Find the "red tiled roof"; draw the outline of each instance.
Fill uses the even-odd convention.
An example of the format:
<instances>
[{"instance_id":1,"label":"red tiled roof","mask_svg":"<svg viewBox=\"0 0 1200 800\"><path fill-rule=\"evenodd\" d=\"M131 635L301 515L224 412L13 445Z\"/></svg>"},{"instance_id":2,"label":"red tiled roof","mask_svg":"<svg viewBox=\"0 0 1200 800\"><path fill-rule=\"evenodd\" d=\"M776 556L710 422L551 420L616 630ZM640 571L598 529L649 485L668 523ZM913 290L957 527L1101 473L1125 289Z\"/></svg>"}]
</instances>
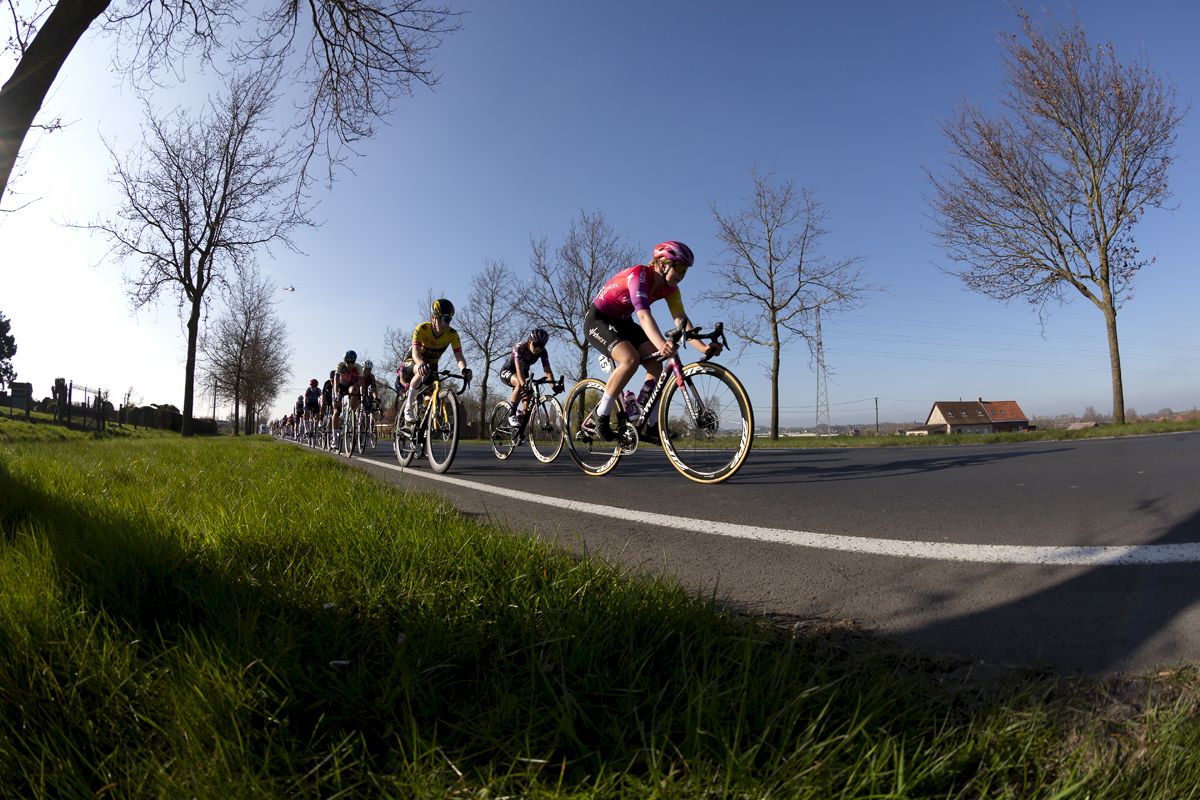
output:
<instances>
[{"instance_id":1,"label":"red tiled roof","mask_svg":"<svg viewBox=\"0 0 1200 800\"><path fill-rule=\"evenodd\" d=\"M993 422L1008 422L1012 421L1027 422L1028 418L1020 408L1016 401L982 401L982 405Z\"/></svg>"}]
</instances>

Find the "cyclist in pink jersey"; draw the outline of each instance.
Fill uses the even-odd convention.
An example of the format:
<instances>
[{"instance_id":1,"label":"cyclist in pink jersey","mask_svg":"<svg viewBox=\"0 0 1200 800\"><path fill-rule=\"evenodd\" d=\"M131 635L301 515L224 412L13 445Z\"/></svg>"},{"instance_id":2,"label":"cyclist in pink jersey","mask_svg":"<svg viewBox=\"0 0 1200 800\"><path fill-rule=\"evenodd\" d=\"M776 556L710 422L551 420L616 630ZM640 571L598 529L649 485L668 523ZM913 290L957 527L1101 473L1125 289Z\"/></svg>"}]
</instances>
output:
<instances>
[{"instance_id":1,"label":"cyclist in pink jersey","mask_svg":"<svg viewBox=\"0 0 1200 800\"><path fill-rule=\"evenodd\" d=\"M682 242L666 241L655 248L649 265L638 265L622 271L608 281L595 300L584 321L585 338L615 362L615 367L606 384L605 394L597 407L598 433L605 442L615 438L608 418L616 398L636 372L643 359L656 354L671 356L678 347L664 337L649 309L655 300L666 299L676 326L683 326L688 330L695 328L685 313L678 285L694 262L692 251ZM639 399L643 402L661 373L662 365L655 360L646 363L647 378ZM643 438L655 444L662 444L652 415ZM693 339L691 345L706 355L718 355L722 346L715 342L707 347ZM619 423L624 424L625 418L619 413Z\"/></svg>"}]
</instances>

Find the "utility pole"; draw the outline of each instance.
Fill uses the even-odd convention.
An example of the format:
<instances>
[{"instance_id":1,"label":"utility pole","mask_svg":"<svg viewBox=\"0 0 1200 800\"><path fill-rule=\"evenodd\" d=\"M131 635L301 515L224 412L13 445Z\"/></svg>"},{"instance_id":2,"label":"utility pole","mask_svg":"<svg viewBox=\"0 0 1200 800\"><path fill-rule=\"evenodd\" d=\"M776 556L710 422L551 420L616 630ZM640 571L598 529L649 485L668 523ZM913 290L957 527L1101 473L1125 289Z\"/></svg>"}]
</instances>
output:
<instances>
[{"instance_id":1,"label":"utility pole","mask_svg":"<svg viewBox=\"0 0 1200 800\"><path fill-rule=\"evenodd\" d=\"M817 390L815 432L818 438L821 434L820 425L824 422L828 434L832 435L830 424L829 405L827 389L827 380L820 317L820 306L816 310L816 323L815 327L816 347Z\"/></svg>"},{"instance_id":2,"label":"utility pole","mask_svg":"<svg viewBox=\"0 0 1200 800\"><path fill-rule=\"evenodd\" d=\"M879 428L878 398L876 396L875 401L875 422L876 436L880 435Z\"/></svg>"}]
</instances>

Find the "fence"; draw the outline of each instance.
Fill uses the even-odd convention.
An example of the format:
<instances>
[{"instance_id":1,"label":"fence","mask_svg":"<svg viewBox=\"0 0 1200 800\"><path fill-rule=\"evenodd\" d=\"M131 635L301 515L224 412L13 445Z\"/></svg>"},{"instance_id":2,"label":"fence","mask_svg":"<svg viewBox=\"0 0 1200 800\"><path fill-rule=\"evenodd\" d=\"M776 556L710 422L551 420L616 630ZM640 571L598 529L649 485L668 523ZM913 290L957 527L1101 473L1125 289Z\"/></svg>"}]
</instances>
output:
<instances>
[{"instance_id":1,"label":"fence","mask_svg":"<svg viewBox=\"0 0 1200 800\"><path fill-rule=\"evenodd\" d=\"M30 389L23 393L16 391L6 400L10 407L23 409L28 420L31 409L51 415L55 424L61 424L79 430L104 430L109 424L130 425L136 428L145 428L182 431L183 415L170 407L142 406L122 406L116 409L108 399L108 392L59 378L52 389L52 396L36 402L32 400L32 393L30 384L19 385ZM193 418L193 431L199 434L216 434L218 430L216 421Z\"/></svg>"}]
</instances>

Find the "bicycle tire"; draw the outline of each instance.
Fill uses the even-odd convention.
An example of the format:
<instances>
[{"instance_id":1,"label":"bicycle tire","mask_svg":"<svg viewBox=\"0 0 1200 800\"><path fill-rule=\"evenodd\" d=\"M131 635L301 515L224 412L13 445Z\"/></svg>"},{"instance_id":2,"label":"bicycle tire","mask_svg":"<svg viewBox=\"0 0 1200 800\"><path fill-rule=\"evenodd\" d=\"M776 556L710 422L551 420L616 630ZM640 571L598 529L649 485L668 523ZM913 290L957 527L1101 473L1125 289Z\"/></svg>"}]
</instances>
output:
<instances>
[{"instance_id":1,"label":"bicycle tire","mask_svg":"<svg viewBox=\"0 0 1200 800\"><path fill-rule=\"evenodd\" d=\"M564 414L564 433L569 454L576 465L587 474L595 476L604 475L614 468L621 458L619 442L607 443L589 435L583 428L584 421L590 422L596 406L604 394L605 384L597 379L584 379L573 387L567 397ZM610 424L615 421L615 405Z\"/></svg>"},{"instance_id":2,"label":"bicycle tire","mask_svg":"<svg viewBox=\"0 0 1200 800\"><path fill-rule=\"evenodd\" d=\"M354 415L351 409L347 408L343 411L342 422L342 432L341 441L342 447L341 451L343 456L352 457L355 451L356 438L353 421Z\"/></svg>"},{"instance_id":3,"label":"bicycle tire","mask_svg":"<svg viewBox=\"0 0 1200 800\"><path fill-rule=\"evenodd\" d=\"M511 405L506 401L499 401L495 405L489 418L490 438L491 448L498 459L505 460L515 451L516 445L515 435L508 423L508 418L511 414Z\"/></svg>"},{"instance_id":4,"label":"bicycle tire","mask_svg":"<svg viewBox=\"0 0 1200 800\"><path fill-rule=\"evenodd\" d=\"M377 444L377 440L375 428L375 419L373 413L367 413L364 418L365 442L368 449L373 452Z\"/></svg>"},{"instance_id":5,"label":"bicycle tire","mask_svg":"<svg viewBox=\"0 0 1200 800\"><path fill-rule=\"evenodd\" d=\"M694 481L711 484L726 480L740 469L752 447L754 423L752 407L744 387L728 369L710 362L697 362L683 367L684 383L690 398L700 399L704 407L698 420L689 412L684 399L685 395L674 381L667 382L659 408L659 428L664 450L673 466L682 474Z\"/></svg>"},{"instance_id":6,"label":"bicycle tire","mask_svg":"<svg viewBox=\"0 0 1200 800\"><path fill-rule=\"evenodd\" d=\"M426 431L426 452L430 465L434 472L443 473L449 469L455 456L459 440L458 407L457 399L452 391L440 389L432 400L428 413Z\"/></svg>"},{"instance_id":7,"label":"bicycle tire","mask_svg":"<svg viewBox=\"0 0 1200 800\"><path fill-rule=\"evenodd\" d=\"M409 466L415 457L418 450L418 444L416 435L415 426L406 424L404 420L404 398L400 397L395 407L395 416L392 437L394 454L401 468Z\"/></svg>"},{"instance_id":8,"label":"bicycle tire","mask_svg":"<svg viewBox=\"0 0 1200 800\"><path fill-rule=\"evenodd\" d=\"M530 418L527 422L528 439L534 456L542 463L551 463L557 458L563 448L564 438L564 418L562 406L554 396L542 396L530 410Z\"/></svg>"}]
</instances>

